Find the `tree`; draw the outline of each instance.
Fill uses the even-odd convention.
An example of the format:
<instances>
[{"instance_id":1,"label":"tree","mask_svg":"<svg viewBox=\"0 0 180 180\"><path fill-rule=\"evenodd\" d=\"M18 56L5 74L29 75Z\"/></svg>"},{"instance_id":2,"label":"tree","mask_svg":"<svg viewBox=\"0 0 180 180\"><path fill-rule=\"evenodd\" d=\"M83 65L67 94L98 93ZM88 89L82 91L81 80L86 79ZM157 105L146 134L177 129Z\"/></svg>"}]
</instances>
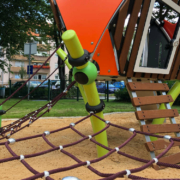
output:
<instances>
[{"instance_id":1,"label":"tree","mask_svg":"<svg viewBox=\"0 0 180 180\"><path fill-rule=\"evenodd\" d=\"M52 27L49 25L48 20L52 19L53 16L51 10L50 3L46 0L1 0L0 7L0 26L1 24L0 33L0 46L3 50L3 53L1 53L1 57L2 56L6 55L7 59L5 59L11 61L11 56L19 53L19 50L23 50L24 44L26 42L30 41L32 37L35 39L37 38L33 32L38 31L44 42L47 38L47 34L52 34ZM4 66L8 66L6 62L4 61L0 61L0 68L4 70Z\"/></svg>"},{"instance_id":2,"label":"tree","mask_svg":"<svg viewBox=\"0 0 180 180\"><path fill-rule=\"evenodd\" d=\"M153 15L154 17L160 21L158 22L162 22L165 19L172 23L176 23L179 16L178 13L177 13L170 7L159 1L156 1L155 6L154 4Z\"/></svg>"},{"instance_id":3,"label":"tree","mask_svg":"<svg viewBox=\"0 0 180 180\"><path fill-rule=\"evenodd\" d=\"M21 79L22 79L26 78L27 74L27 71L25 70L23 66L21 66L21 68L18 73L20 75Z\"/></svg>"}]
</instances>

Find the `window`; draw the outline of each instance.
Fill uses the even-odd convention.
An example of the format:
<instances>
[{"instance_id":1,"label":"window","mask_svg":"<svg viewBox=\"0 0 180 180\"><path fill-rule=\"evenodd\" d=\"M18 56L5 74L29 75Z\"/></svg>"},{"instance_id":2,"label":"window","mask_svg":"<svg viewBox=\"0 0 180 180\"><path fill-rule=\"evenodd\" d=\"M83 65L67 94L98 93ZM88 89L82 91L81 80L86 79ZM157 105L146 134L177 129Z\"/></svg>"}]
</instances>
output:
<instances>
[{"instance_id":1,"label":"window","mask_svg":"<svg viewBox=\"0 0 180 180\"><path fill-rule=\"evenodd\" d=\"M55 80L59 80L59 75L57 74L55 74Z\"/></svg>"},{"instance_id":2,"label":"window","mask_svg":"<svg viewBox=\"0 0 180 180\"><path fill-rule=\"evenodd\" d=\"M45 80L47 76L48 75L37 74L39 75L36 75L32 78L35 80Z\"/></svg>"},{"instance_id":3,"label":"window","mask_svg":"<svg viewBox=\"0 0 180 180\"><path fill-rule=\"evenodd\" d=\"M58 65L56 62L55 66L55 70L58 66Z\"/></svg>"},{"instance_id":4,"label":"window","mask_svg":"<svg viewBox=\"0 0 180 180\"><path fill-rule=\"evenodd\" d=\"M20 75L19 74L15 74L15 79L20 79Z\"/></svg>"},{"instance_id":5,"label":"window","mask_svg":"<svg viewBox=\"0 0 180 180\"><path fill-rule=\"evenodd\" d=\"M38 79L38 75L34 75L33 79L37 80Z\"/></svg>"},{"instance_id":6,"label":"window","mask_svg":"<svg viewBox=\"0 0 180 180\"><path fill-rule=\"evenodd\" d=\"M23 66L24 68L24 62L20 61L16 61L15 63L15 67L19 67Z\"/></svg>"},{"instance_id":7,"label":"window","mask_svg":"<svg viewBox=\"0 0 180 180\"><path fill-rule=\"evenodd\" d=\"M146 22L142 36L141 42L139 48L135 66L134 68L134 72L156 73L161 74L169 74L172 64L175 53L179 45L180 31L179 27L180 19L180 11L179 6L172 2L167 0L152 0L150 5ZM164 5L161 7L162 3Z\"/></svg>"},{"instance_id":8,"label":"window","mask_svg":"<svg viewBox=\"0 0 180 180\"><path fill-rule=\"evenodd\" d=\"M41 78L41 80L45 80L46 79L46 75L42 75Z\"/></svg>"}]
</instances>

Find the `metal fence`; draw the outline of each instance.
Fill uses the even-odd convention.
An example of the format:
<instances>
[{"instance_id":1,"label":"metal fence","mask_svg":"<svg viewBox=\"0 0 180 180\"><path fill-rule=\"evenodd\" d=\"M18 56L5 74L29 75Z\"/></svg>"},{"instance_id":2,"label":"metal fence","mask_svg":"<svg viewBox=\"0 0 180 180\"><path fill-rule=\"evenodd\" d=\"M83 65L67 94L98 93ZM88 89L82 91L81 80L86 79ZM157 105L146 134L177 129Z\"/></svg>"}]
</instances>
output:
<instances>
[{"instance_id":1,"label":"metal fence","mask_svg":"<svg viewBox=\"0 0 180 180\"><path fill-rule=\"evenodd\" d=\"M35 90L33 89L35 89L38 84L36 84L30 83L34 85L30 87L30 91L34 90L35 91L30 95L30 99L41 100L50 100L54 98L63 91L64 88L68 86L71 82L68 80L61 81L59 80L49 80L47 81L46 81ZM96 82L96 85L99 93L100 99L107 100L107 101L115 99L115 98L113 95L113 90L112 88L108 91L110 84L108 81L102 81L100 82ZM24 82L22 81L16 82L18 83L12 84L10 80L9 82L9 86L0 88L0 98L8 97L9 96L21 86ZM78 87L74 86L68 91L68 92L66 96L63 97L63 99L75 99L78 101L82 99L82 97ZM28 88L29 87L25 86L17 92L13 97L14 98L21 98L27 95L28 93ZM4 94L2 96L2 88L4 92L3 91Z\"/></svg>"}]
</instances>

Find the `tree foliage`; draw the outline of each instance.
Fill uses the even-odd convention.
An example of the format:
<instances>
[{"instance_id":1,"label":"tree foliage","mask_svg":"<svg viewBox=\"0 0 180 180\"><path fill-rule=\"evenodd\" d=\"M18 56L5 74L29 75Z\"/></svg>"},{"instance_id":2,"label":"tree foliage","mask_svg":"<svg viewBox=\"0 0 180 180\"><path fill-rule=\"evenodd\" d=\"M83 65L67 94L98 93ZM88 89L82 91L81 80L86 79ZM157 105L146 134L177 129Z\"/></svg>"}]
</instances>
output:
<instances>
[{"instance_id":1,"label":"tree foliage","mask_svg":"<svg viewBox=\"0 0 180 180\"><path fill-rule=\"evenodd\" d=\"M1 0L0 7L0 24L1 28L0 29L0 42L1 52L0 57L5 55L10 62L12 55L19 53L19 50L23 50L25 43L30 41L32 37L37 40L35 32L39 33L42 41L46 42L50 38L54 38L54 26L52 25L53 21L53 14L48 0ZM6 62L0 60L0 68L4 70L4 66L8 66Z\"/></svg>"},{"instance_id":2,"label":"tree foliage","mask_svg":"<svg viewBox=\"0 0 180 180\"><path fill-rule=\"evenodd\" d=\"M158 22L162 22L164 19L172 23L177 23L178 15L179 17L178 13L177 13L170 7L162 2L157 0L154 6L153 12L153 16L157 19L160 21Z\"/></svg>"},{"instance_id":3,"label":"tree foliage","mask_svg":"<svg viewBox=\"0 0 180 180\"><path fill-rule=\"evenodd\" d=\"M21 79L24 79L27 75L27 73L23 66L21 66L21 68L18 73L19 73Z\"/></svg>"}]
</instances>

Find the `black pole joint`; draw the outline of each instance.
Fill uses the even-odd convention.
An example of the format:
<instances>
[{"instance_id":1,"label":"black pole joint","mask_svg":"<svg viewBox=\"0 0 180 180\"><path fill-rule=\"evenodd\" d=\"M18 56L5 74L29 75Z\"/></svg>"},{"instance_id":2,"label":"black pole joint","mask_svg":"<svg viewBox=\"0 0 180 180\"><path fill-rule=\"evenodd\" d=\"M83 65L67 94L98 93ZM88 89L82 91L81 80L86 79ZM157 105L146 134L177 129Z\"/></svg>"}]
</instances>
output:
<instances>
[{"instance_id":1,"label":"black pole joint","mask_svg":"<svg viewBox=\"0 0 180 180\"><path fill-rule=\"evenodd\" d=\"M104 101L102 100L100 100L100 104L99 104L96 106L90 106L87 102L85 106L88 113L89 112L98 113L102 111L105 107Z\"/></svg>"},{"instance_id":2,"label":"black pole joint","mask_svg":"<svg viewBox=\"0 0 180 180\"><path fill-rule=\"evenodd\" d=\"M84 52L83 56L79 57L81 58L73 59L70 55L70 53L68 58L70 65L71 63L71 65L76 67L81 66L87 63L90 58L90 55L88 51L86 50L84 50Z\"/></svg>"},{"instance_id":3,"label":"black pole joint","mask_svg":"<svg viewBox=\"0 0 180 180\"><path fill-rule=\"evenodd\" d=\"M0 110L0 115L6 114L6 111L2 110Z\"/></svg>"}]
</instances>

